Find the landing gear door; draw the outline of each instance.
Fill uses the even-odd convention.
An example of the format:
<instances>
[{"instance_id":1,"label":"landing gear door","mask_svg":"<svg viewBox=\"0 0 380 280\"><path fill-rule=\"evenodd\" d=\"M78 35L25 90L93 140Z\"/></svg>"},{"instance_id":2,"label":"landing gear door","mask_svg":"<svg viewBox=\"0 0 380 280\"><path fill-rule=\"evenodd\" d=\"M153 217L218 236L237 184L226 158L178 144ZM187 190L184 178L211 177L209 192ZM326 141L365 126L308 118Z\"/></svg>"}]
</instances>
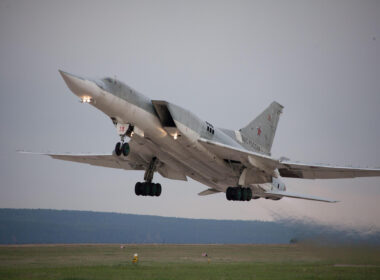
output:
<instances>
[{"instance_id":1,"label":"landing gear door","mask_svg":"<svg viewBox=\"0 0 380 280\"><path fill-rule=\"evenodd\" d=\"M117 131L118 135L122 136L126 135L127 132L130 125L128 124L117 123L116 126Z\"/></svg>"}]
</instances>

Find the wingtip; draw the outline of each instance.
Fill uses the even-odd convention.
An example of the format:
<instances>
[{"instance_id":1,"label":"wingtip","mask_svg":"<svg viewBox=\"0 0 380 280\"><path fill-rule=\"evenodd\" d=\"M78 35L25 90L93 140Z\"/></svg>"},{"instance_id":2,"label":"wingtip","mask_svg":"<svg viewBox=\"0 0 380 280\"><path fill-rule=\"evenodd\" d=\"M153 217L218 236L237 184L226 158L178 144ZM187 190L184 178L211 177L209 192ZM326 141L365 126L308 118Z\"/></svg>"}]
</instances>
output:
<instances>
[{"instance_id":1,"label":"wingtip","mask_svg":"<svg viewBox=\"0 0 380 280\"><path fill-rule=\"evenodd\" d=\"M36 155L49 155L48 153L34 152L22 150L16 150L17 153L21 154Z\"/></svg>"}]
</instances>

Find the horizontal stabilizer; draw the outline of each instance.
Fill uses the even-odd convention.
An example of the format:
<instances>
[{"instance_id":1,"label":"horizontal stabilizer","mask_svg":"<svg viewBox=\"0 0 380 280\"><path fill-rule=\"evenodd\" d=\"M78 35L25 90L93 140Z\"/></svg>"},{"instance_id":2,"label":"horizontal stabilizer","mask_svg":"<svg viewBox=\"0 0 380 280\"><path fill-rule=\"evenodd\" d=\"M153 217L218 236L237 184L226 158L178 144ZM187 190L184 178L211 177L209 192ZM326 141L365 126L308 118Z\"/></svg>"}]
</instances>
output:
<instances>
[{"instance_id":1,"label":"horizontal stabilizer","mask_svg":"<svg viewBox=\"0 0 380 280\"><path fill-rule=\"evenodd\" d=\"M280 198L285 197L301 199L317 201L323 202L334 203L339 202L335 200L326 199L313 196L303 195L297 194L281 191L276 191L274 192L264 192L265 196L269 196L268 195L273 198Z\"/></svg>"},{"instance_id":2,"label":"horizontal stabilizer","mask_svg":"<svg viewBox=\"0 0 380 280\"><path fill-rule=\"evenodd\" d=\"M208 189L199 193L198 195L202 196L214 194L221 192L215 189L211 188L209 189Z\"/></svg>"}]
</instances>

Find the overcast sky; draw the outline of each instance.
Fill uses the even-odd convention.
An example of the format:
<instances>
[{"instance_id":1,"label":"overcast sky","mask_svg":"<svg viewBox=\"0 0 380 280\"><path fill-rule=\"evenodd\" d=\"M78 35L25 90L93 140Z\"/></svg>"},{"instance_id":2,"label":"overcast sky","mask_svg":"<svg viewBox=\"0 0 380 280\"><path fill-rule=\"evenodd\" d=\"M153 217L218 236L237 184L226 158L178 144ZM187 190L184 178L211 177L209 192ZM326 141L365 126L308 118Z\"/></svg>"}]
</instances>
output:
<instances>
[{"instance_id":1,"label":"overcast sky","mask_svg":"<svg viewBox=\"0 0 380 280\"><path fill-rule=\"evenodd\" d=\"M89 105L80 104L64 83L57 70L61 69L88 77L114 76L153 99L164 99L189 109L216 126L234 129L242 128L274 100L284 106L272 151L273 156L314 163L380 167L380 1L99 1L30 1L0 0L0 122L1 134L0 157L0 207L72 209L198 218L269 220L284 218L295 218L347 227L358 227L363 230L380 229L380 178L340 180L284 180L289 191L341 200L337 205L291 199L277 201L255 200L248 203L228 202L223 194L203 197L196 194L207 188L192 180L188 182L171 181L156 175L154 179L165 187L160 198L136 197L133 186L144 177L142 172L129 172L57 161L47 157L16 154L17 149L41 152L111 152L119 136L108 117Z\"/></svg>"}]
</instances>

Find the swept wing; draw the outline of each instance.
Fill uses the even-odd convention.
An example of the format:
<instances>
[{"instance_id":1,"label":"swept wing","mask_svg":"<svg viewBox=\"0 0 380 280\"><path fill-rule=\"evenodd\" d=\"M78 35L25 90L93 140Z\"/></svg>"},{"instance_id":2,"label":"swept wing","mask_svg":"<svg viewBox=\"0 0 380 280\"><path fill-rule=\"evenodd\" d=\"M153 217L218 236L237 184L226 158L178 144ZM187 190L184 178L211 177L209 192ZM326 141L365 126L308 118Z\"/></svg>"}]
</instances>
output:
<instances>
[{"instance_id":1,"label":"swept wing","mask_svg":"<svg viewBox=\"0 0 380 280\"><path fill-rule=\"evenodd\" d=\"M136 138L138 139L129 141L131 149L130 153L127 157L121 156L117 156L113 154L72 154L66 153L62 154L52 153L40 153L20 152L29 154L46 155L55 159L80 163L89 164L95 166L114 168L128 170L146 170L149 164L151 158L152 158L158 153L157 148L150 143L142 138ZM187 178L183 170L179 170L173 162L172 163L168 157L164 161L160 161L157 167L157 172L164 177L169 179L186 181Z\"/></svg>"},{"instance_id":2,"label":"swept wing","mask_svg":"<svg viewBox=\"0 0 380 280\"><path fill-rule=\"evenodd\" d=\"M323 164L308 164L296 162L286 161L280 161L282 166L279 168L279 172L282 177L298 178L309 179L331 179L346 178L365 177L380 176L380 169L370 168L364 168L344 167L334 166Z\"/></svg>"},{"instance_id":3,"label":"swept wing","mask_svg":"<svg viewBox=\"0 0 380 280\"><path fill-rule=\"evenodd\" d=\"M282 177L313 179L327 179L348 178L363 177L380 176L380 169L372 168L363 168L345 167L317 164L310 164L288 161L290 160L278 160L271 157L250 151L243 148L238 148L226 145L205 139L199 139L199 141L218 156L224 159L228 159L242 162L244 165L249 166L251 165L265 171L273 172L274 169L277 169Z\"/></svg>"}]
</instances>

